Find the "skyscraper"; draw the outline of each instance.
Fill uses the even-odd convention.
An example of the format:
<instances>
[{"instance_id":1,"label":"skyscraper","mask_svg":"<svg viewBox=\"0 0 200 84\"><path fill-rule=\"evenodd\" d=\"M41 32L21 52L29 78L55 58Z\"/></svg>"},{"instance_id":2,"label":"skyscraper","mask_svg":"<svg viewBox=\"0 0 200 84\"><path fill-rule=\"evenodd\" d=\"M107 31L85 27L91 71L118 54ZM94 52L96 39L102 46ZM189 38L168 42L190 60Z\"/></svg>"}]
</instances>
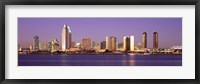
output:
<instances>
[{"instance_id":1,"label":"skyscraper","mask_svg":"<svg viewBox=\"0 0 200 84\"><path fill-rule=\"evenodd\" d=\"M92 48L92 42L91 38L83 38L82 41L83 45L83 49L86 50L88 50Z\"/></svg>"},{"instance_id":2,"label":"skyscraper","mask_svg":"<svg viewBox=\"0 0 200 84\"><path fill-rule=\"evenodd\" d=\"M62 50L65 51L67 49L71 48L72 36L71 31L69 26L65 25L64 26L62 30Z\"/></svg>"},{"instance_id":3,"label":"skyscraper","mask_svg":"<svg viewBox=\"0 0 200 84\"><path fill-rule=\"evenodd\" d=\"M111 42L111 38L107 36L106 39L106 48L107 50L111 50L112 47Z\"/></svg>"},{"instance_id":4,"label":"skyscraper","mask_svg":"<svg viewBox=\"0 0 200 84\"><path fill-rule=\"evenodd\" d=\"M39 37L37 35L33 37L33 51L38 51L39 49Z\"/></svg>"},{"instance_id":5,"label":"skyscraper","mask_svg":"<svg viewBox=\"0 0 200 84\"><path fill-rule=\"evenodd\" d=\"M147 48L147 33L145 31L142 35L142 46L143 48Z\"/></svg>"},{"instance_id":6,"label":"skyscraper","mask_svg":"<svg viewBox=\"0 0 200 84\"><path fill-rule=\"evenodd\" d=\"M123 36L123 47L125 51L131 50L130 49L130 37L129 36L125 36L124 38Z\"/></svg>"},{"instance_id":7,"label":"skyscraper","mask_svg":"<svg viewBox=\"0 0 200 84\"><path fill-rule=\"evenodd\" d=\"M153 34L153 48L157 49L158 47L158 34L159 33L155 32Z\"/></svg>"},{"instance_id":8,"label":"skyscraper","mask_svg":"<svg viewBox=\"0 0 200 84\"><path fill-rule=\"evenodd\" d=\"M115 51L116 49L116 37L113 36L109 37L107 35L106 40L106 49L107 49L111 51Z\"/></svg>"},{"instance_id":9,"label":"skyscraper","mask_svg":"<svg viewBox=\"0 0 200 84\"><path fill-rule=\"evenodd\" d=\"M134 51L134 46L135 48L134 43L134 36L130 36L130 51Z\"/></svg>"}]
</instances>

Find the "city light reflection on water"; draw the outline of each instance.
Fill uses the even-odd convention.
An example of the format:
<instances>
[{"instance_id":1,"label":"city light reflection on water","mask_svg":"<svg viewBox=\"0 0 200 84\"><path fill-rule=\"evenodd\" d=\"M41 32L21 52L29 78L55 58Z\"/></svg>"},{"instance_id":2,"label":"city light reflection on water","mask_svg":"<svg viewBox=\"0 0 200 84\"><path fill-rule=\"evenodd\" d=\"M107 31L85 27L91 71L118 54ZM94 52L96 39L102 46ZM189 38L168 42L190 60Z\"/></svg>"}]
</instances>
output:
<instances>
[{"instance_id":1,"label":"city light reflection on water","mask_svg":"<svg viewBox=\"0 0 200 84\"><path fill-rule=\"evenodd\" d=\"M26 54L24 55L19 55L18 60L18 65L21 66L182 66L182 56L180 55L175 55L177 56L171 55L164 55L160 56L150 55L146 56L138 55L117 55L69 55L65 54L51 55L52 56L46 55L36 55Z\"/></svg>"}]
</instances>

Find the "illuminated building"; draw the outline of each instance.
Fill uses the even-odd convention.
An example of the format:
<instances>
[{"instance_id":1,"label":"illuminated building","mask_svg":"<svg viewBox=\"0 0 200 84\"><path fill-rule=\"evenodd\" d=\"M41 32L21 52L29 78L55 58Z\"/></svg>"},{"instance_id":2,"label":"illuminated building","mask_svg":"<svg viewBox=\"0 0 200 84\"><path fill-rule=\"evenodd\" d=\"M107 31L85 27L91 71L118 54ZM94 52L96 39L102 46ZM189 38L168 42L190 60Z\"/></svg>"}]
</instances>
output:
<instances>
[{"instance_id":1,"label":"illuminated building","mask_svg":"<svg viewBox=\"0 0 200 84\"><path fill-rule=\"evenodd\" d=\"M62 30L62 50L65 51L67 49L71 48L72 36L71 31L69 26L65 25L64 26Z\"/></svg>"},{"instance_id":2,"label":"illuminated building","mask_svg":"<svg viewBox=\"0 0 200 84\"><path fill-rule=\"evenodd\" d=\"M38 51L39 49L39 37L37 35L33 37L33 51Z\"/></svg>"},{"instance_id":3,"label":"illuminated building","mask_svg":"<svg viewBox=\"0 0 200 84\"><path fill-rule=\"evenodd\" d=\"M134 51L134 36L130 36L130 51Z\"/></svg>"},{"instance_id":4,"label":"illuminated building","mask_svg":"<svg viewBox=\"0 0 200 84\"><path fill-rule=\"evenodd\" d=\"M112 47L111 42L111 38L107 36L106 39L106 48L107 50L111 50Z\"/></svg>"},{"instance_id":5,"label":"illuminated building","mask_svg":"<svg viewBox=\"0 0 200 84\"><path fill-rule=\"evenodd\" d=\"M92 43L91 38L83 38L82 41L83 45L83 49L86 50L87 50L91 49L92 45Z\"/></svg>"},{"instance_id":6,"label":"illuminated building","mask_svg":"<svg viewBox=\"0 0 200 84\"><path fill-rule=\"evenodd\" d=\"M81 48L81 43L76 43L75 46L75 48Z\"/></svg>"},{"instance_id":7,"label":"illuminated building","mask_svg":"<svg viewBox=\"0 0 200 84\"><path fill-rule=\"evenodd\" d=\"M33 50L33 46L31 44L30 47L29 46L31 53Z\"/></svg>"},{"instance_id":8,"label":"illuminated building","mask_svg":"<svg viewBox=\"0 0 200 84\"><path fill-rule=\"evenodd\" d=\"M116 37L111 37L112 41L111 40L112 44L112 51L116 51L116 46L117 48L116 44L117 40L116 41Z\"/></svg>"},{"instance_id":9,"label":"illuminated building","mask_svg":"<svg viewBox=\"0 0 200 84\"><path fill-rule=\"evenodd\" d=\"M58 50L59 48L59 43L57 39L56 38L52 40L52 49L51 47L52 50L51 51L53 52Z\"/></svg>"},{"instance_id":10,"label":"illuminated building","mask_svg":"<svg viewBox=\"0 0 200 84\"><path fill-rule=\"evenodd\" d=\"M147 33L145 31L142 35L142 46L143 48L147 48Z\"/></svg>"},{"instance_id":11,"label":"illuminated building","mask_svg":"<svg viewBox=\"0 0 200 84\"><path fill-rule=\"evenodd\" d=\"M124 38L123 36L123 45L124 51L126 51L130 50L130 37L129 36L125 36Z\"/></svg>"},{"instance_id":12,"label":"illuminated building","mask_svg":"<svg viewBox=\"0 0 200 84\"><path fill-rule=\"evenodd\" d=\"M153 48L157 49L158 47L158 34L159 33L155 32L153 34Z\"/></svg>"},{"instance_id":13,"label":"illuminated building","mask_svg":"<svg viewBox=\"0 0 200 84\"><path fill-rule=\"evenodd\" d=\"M106 49L111 51L115 51L116 49L116 37L112 37L114 36L108 37L107 35L106 40Z\"/></svg>"}]
</instances>

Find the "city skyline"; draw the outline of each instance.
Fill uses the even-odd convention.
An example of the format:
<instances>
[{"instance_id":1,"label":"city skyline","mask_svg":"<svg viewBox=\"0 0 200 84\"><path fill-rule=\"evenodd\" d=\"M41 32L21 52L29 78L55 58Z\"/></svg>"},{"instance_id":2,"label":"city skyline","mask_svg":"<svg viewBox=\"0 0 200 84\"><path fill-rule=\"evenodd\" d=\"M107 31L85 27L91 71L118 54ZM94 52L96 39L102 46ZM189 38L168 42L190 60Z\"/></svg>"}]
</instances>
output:
<instances>
[{"instance_id":1,"label":"city skyline","mask_svg":"<svg viewBox=\"0 0 200 84\"><path fill-rule=\"evenodd\" d=\"M105 36L115 36L117 39L116 43L117 42L123 42L123 37L126 36L134 36L135 38L135 45L138 43L142 43L142 33L145 32L147 33L147 48L152 48L153 46L153 32L158 32L159 34L158 38L159 44L159 48L163 48L170 47L174 45L182 45L182 20L181 18L18 18L18 39L20 46L24 47L28 47L32 43L31 41L34 35L38 35L40 38L40 42L48 42L48 41L53 39L54 38L58 38L59 45L63 45L61 44L62 40L61 37L63 25L65 24L71 27L71 31L69 32L73 32L72 41L82 43L81 40L86 37L90 37L92 41L99 42L99 43L106 40ZM57 28L58 23L56 23L57 21L64 24L63 24L58 27ZM146 22L146 26L151 25L146 28L142 29L139 29L145 27L145 26L141 24L145 24ZM134 24L134 23L138 23L138 21L142 23L138 24ZM169 27L167 30L162 28L167 28L165 27ZM50 28L48 30L44 31L46 28ZM67 19L66 23L63 22ZM28 35L30 34L29 33L32 34L33 36ZM52 24L46 24L50 22ZM117 30L112 28L118 28ZM119 33L113 33L117 31ZM25 34L24 36L24 32L29 34ZM161 29L165 30L166 31L162 31ZM95 24L90 24L92 23L97 23ZM51 28L52 26L56 28ZM154 28L152 30L152 27L156 27ZM28 28L24 30L23 31L24 28ZM79 29L81 28L86 28L84 29ZM105 22L109 22L110 23L105 23ZM103 27L101 28L99 29L99 27ZM110 27L110 29L108 28L106 27ZM38 25L34 25L37 24L38 22ZM153 23L151 22L154 21ZM74 24L77 23L76 25ZM137 28L134 27L139 27ZM32 30L31 32L29 31ZM97 32L98 29L99 31ZM51 32L50 34L48 33ZM90 32L88 33L85 32ZM86 34L84 35L81 34Z\"/></svg>"}]
</instances>

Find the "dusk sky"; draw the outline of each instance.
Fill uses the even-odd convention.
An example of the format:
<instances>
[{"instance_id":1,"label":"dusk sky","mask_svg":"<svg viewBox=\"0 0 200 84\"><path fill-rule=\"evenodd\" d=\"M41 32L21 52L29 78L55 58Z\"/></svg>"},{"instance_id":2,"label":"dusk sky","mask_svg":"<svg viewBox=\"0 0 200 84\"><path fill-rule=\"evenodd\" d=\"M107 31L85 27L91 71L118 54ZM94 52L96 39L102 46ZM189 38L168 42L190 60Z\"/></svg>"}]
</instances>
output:
<instances>
[{"instance_id":1,"label":"dusk sky","mask_svg":"<svg viewBox=\"0 0 200 84\"><path fill-rule=\"evenodd\" d=\"M38 35L39 37L39 41L43 43L49 41L50 41L54 38L58 39L60 46L61 44L61 37L63 25L65 24L69 26L72 32L72 41L81 43L82 42L82 38L86 37L90 37L93 41L98 42L105 41L105 37L108 36L113 36L117 37L117 42L123 42L123 37L133 35L135 38L135 45L139 44L137 43L142 43L142 34L143 32L147 32L147 47L152 49L153 45L153 32L158 32L158 42L159 48L168 48L172 46L177 45L179 46L182 45L182 18L18 18L18 44L23 48L29 48L30 44L32 44L33 38L33 36Z\"/></svg>"}]
</instances>

